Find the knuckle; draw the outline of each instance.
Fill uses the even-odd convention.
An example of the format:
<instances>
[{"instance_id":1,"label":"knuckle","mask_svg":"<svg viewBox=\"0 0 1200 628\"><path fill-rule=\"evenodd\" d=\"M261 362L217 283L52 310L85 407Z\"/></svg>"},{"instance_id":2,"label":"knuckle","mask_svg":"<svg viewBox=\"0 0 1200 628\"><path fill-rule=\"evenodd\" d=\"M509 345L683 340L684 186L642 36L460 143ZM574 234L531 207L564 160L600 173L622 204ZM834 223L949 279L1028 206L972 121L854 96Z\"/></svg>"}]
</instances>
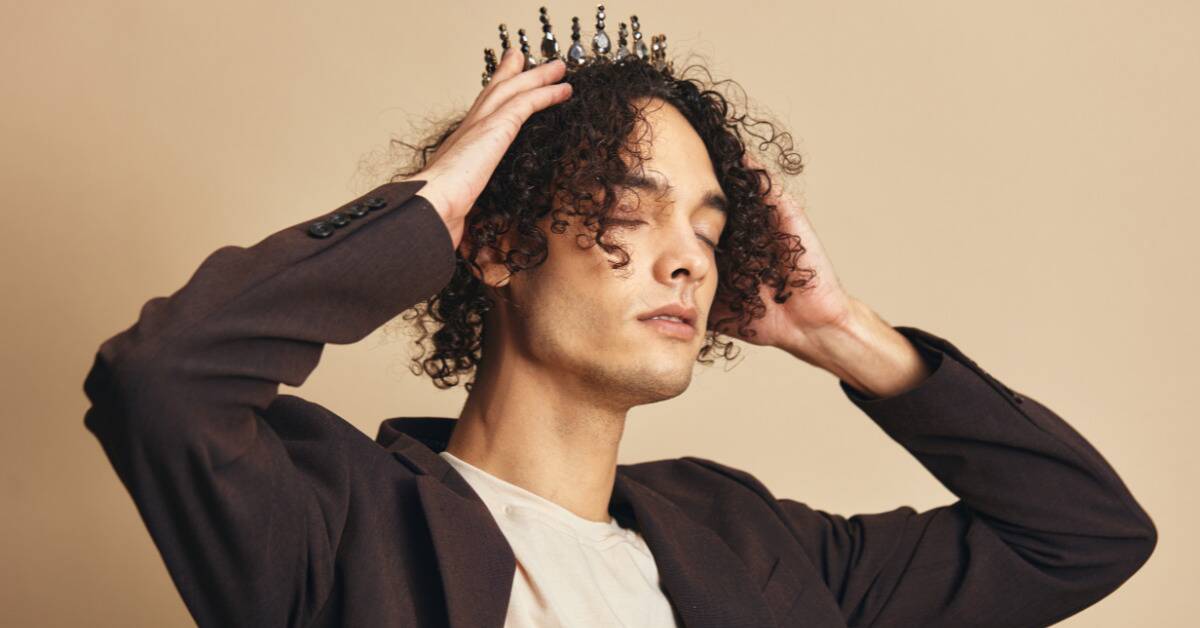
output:
<instances>
[{"instance_id":1,"label":"knuckle","mask_svg":"<svg viewBox=\"0 0 1200 628\"><path fill-rule=\"evenodd\" d=\"M502 128L507 132L510 137L515 137L524 122L523 118L519 114L513 113L501 117Z\"/></svg>"},{"instance_id":2,"label":"knuckle","mask_svg":"<svg viewBox=\"0 0 1200 628\"><path fill-rule=\"evenodd\" d=\"M522 122L510 114L497 114L488 122L487 127L488 134L499 134L508 137L514 137L519 129Z\"/></svg>"}]
</instances>

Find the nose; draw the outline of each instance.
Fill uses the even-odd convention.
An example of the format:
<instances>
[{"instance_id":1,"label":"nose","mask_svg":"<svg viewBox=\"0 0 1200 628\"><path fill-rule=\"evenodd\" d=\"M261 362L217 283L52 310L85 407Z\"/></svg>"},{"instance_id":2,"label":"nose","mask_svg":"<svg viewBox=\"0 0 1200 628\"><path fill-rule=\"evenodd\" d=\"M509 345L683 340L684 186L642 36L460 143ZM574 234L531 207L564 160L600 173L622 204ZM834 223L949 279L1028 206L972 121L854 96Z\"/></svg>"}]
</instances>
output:
<instances>
[{"instance_id":1,"label":"nose","mask_svg":"<svg viewBox=\"0 0 1200 628\"><path fill-rule=\"evenodd\" d=\"M708 244L699 238L691 225L686 223L681 226L671 229L669 235L664 234L660 241L662 245L656 264L655 275L660 282L669 285L682 282L696 284L701 283L711 272L714 265L714 255Z\"/></svg>"}]
</instances>

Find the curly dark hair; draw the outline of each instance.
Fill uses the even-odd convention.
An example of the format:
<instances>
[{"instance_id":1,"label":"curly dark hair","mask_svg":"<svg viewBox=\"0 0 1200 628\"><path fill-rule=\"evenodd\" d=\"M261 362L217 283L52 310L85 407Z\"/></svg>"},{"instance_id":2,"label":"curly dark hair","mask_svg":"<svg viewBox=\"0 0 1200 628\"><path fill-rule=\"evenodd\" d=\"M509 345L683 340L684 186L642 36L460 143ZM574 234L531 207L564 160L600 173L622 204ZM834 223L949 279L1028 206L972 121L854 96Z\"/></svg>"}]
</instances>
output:
<instances>
[{"instance_id":1,"label":"curly dark hair","mask_svg":"<svg viewBox=\"0 0 1200 628\"><path fill-rule=\"evenodd\" d=\"M790 133L776 131L776 124L739 112L719 88L740 85L730 80L715 82L703 64L691 64L680 73L637 60L595 63L572 69L563 79L573 85L573 95L564 102L534 113L523 125L467 217L455 271L445 288L402 314L420 333L415 342L420 350L409 367L415 375L428 374L438 388L448 389L470 374L464 389L471 391L476 366L481 362L484 315L495 303L471 269L485 246L497 251L510 274L538 266L547 258L547 236L535 223L550 213L552 231L561 235L569 225L562 214L579 217L592 236L582 246L598 245L619 259L609 263L614 270L627 266L630 254L604 236L621 221L609 217L629 172L641 170L643 139L632 137L651 98L676 106L703 140L728 204L726 226L716 247L718 286L714 300L723 302L734 316L708 321L705 341L696 360L711 366L714 352L727 360L737 357L738 348L717 330L735 329L748 338L754 335L746 326L764 315L766 308L758 292L763 284L774 288L774 301L784 303L790 296L789 288L805 288L815 271L796 265L805 250L798 236L780 231L767 197L773 183L765 168L749 168L743 160L749 140L755 142L760 156L773 147L779 154L756 161L776 164L783 173L797 175L804 169L800 155L793 150ZM437 150L462 122L462 115L443 123L418 146L393 138L390 145L411 151L410 164L392 173L391 182L420 173ZM515 229L517 244L507 252L498 247L501 235ZM688 76L695 71L705 78Z\"/></svg>"}]
</instances>

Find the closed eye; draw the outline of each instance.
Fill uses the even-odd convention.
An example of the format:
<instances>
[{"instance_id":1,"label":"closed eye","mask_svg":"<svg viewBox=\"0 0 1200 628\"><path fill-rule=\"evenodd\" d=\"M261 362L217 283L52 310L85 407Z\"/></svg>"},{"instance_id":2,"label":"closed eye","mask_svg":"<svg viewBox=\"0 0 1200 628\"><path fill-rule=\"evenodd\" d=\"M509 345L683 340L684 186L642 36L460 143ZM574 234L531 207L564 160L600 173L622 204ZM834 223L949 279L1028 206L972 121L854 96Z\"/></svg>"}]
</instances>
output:
<instances>
[{"instance_id":1,"label":"closed eye","mask_svg":"<svg viewBox=\"0 0 1200 628\"><path fill-rule=\"evenodd\" d=\"M631 228L648 223L644 220L632 219L620 219L610 218L608 222L619 227ZM696 233L697 237L706 243L711 249L716 250L718 246L711 239L700 233Z\"/></svg>"}]
</instances>

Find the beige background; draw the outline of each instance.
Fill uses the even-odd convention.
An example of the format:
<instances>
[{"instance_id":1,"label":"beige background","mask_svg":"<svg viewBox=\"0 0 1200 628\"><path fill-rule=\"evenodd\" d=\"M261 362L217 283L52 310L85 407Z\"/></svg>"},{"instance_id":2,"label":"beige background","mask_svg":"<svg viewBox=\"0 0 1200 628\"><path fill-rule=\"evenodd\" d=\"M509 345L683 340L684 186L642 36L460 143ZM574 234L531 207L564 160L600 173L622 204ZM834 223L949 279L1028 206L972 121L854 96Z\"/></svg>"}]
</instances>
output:
<instances>
[{"instance_id":1,"label":"beige background","mask_svg":"<svg viewBox=\"0 0 1200 628\"><path fill-rule=\"evenodd\" d=\"M1200 82L1200 10L1193 2L750 2L609 4L611 23L637 11L647 31L667 31L672 54L692 50L713 57L716 75L738 79L757 103L788 125L809 167L797 187L846 287L893 323L915 325L948 338L1001 380L1057 410L1107 457L1160 527L1160 543L1150 562L1119 591L1060 626L1184 626L1197 613L1196 458L1197 255ZM497 21L538 32L535 2L351 3L126 1L65 3L6 0L0 9L0 60L4 89L0 119L0 185L5 197L2 261L3 399L0 624L7 626L178 626L192 623L130 499L84 424L82 382L100 342L131 324L145 300L178 289L207 254L225 244L249 245L281 228L320 214L379 183L371 166L410 123L468 105L478 89L482 47L494 45ZM778 494L843 514L948 504L954 497L842 395L834 378L777 350L747 346L736 369L698 369L694 386L682 397L631 412L622 462L700 454L753 472ZM385 417L407 414L457 415L464 392L442 392L407 371L407 340L378 333L353 346L332 346L300 394L335 409L370 435ZM573 13L589 23L594 4L571 2L550 7L561 37Z\"/></svg>"}]
</instances>

